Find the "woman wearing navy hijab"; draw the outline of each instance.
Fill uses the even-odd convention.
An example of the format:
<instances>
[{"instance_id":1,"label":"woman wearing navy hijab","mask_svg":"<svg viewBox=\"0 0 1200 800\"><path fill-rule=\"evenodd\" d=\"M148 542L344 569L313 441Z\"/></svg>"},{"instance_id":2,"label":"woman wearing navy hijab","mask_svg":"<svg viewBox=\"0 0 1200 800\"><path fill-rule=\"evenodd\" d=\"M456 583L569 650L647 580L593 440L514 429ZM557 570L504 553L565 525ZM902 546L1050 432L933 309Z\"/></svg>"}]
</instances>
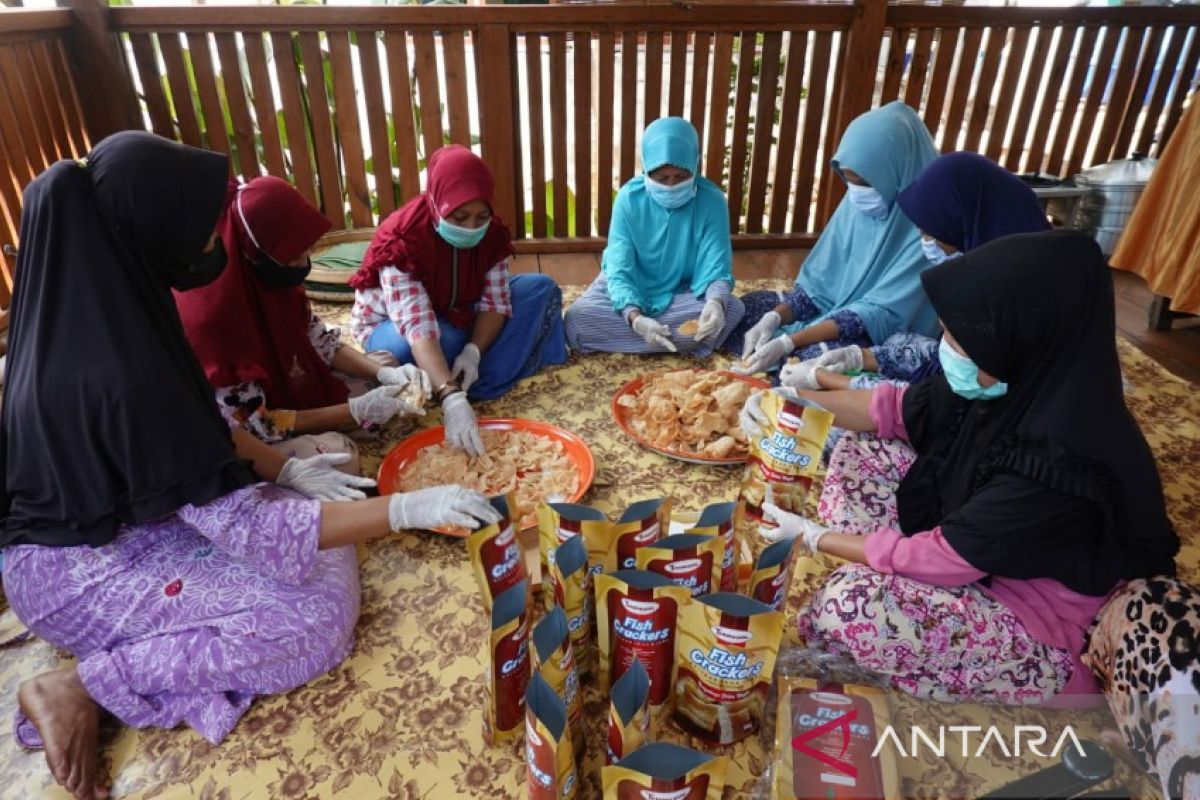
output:
<instances>
[{"instance_id":1,"label":"woman wearing navy hijab","mask_svg":"<svg viewBox=\"0 0 1200 800\"><path fill-rule=\"evenodd\" d=\"M1024 182L986 157L972 152L955 152L938 157L928 165L916 180L896 197L901 211L921 232L921 247L928 261L934 265L960 256L992 240L1012 234L1044 231L1050 228L1038 198ZM909 382L940 372L938 338L910 331L894 334L874 348L852 345L827 352L802 363L781 368L780 383L799 389L851 388L851 379L841 374L846 371L878 372L884 378Z\"/></svg>"}]
</instances>

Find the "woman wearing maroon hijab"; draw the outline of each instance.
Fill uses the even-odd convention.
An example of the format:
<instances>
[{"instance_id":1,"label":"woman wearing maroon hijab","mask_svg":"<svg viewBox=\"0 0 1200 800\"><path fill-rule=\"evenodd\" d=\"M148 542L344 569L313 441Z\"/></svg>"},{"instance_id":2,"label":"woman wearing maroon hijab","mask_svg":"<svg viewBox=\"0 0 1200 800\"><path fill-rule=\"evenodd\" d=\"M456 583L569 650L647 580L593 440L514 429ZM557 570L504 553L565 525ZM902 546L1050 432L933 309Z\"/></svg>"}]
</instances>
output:
<instances>
[{"instance_id":1,"label":"woman wearing maroon hijab","mask_svg":"<svg viewBox=\"0 0 1200 800\"><path fill-rule=\"evenodd\" d=\"M492 210L493 178L485 163L464 146L450 145L435 152L429 159L427 189L381 223L359 269L349 284L357 291L352 316L354 337L368 350L388 350L401 363L414 363L430 375L435 395L442 404L448 440L474 457L484 452L474 414L467 398L491 400L506 393L516 382L537 372L544 365L565 363L566 350L561 311L561 292L550 277L539 275L508 275L508 259L513 253L509 230Z\"/></svg>"},{"instance_id":2,"label":"woman wearing maroon hijab","mask_svg":"<svg viewBox=\"0 0 1200 800\"><path fill-rule=\"evenodd\" d=\"M232 197L217 226L228 253L227 268L206 287L174 294L186 334L216 395L218 407L245 445L246 432L279 450L273 457L306 458L323 454L355 474L357 449L352 440L335 431L382 424L393 415L419 413L395 396L409 380L421 380L428 394L428 377L414 367L383 366L362 353L339 342L339 330L327 328L313 312L302 285L310 270L309 251L331 224L288 183L276 177L257 177L242 185L231 184ZM376 381L385 385L352 400L347 384L334 371L361 382ZM260 445L258 452L271 459Z\"/></svg>"}]
</instances>

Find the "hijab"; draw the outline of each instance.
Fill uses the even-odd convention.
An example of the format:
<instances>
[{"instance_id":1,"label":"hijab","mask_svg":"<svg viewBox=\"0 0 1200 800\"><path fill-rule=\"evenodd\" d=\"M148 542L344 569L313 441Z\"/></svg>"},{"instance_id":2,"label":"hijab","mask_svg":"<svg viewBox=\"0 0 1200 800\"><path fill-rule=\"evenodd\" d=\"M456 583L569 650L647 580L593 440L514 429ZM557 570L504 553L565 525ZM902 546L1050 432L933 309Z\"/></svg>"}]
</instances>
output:
<instances>
[{"instance_id":1,"label":"hijab","mask_svg":"<svg viewBox=\"0 0 1200 800\"><path fill-rule=\"evenodd\" d=\"M919 458L902 482L898 495L900 522L906 534L940 525L945 539L969 564L987 573L1021 579L1052 577L1077 592L1102 596L1121 579L1174 573L1173 555L1180 545L1166 514L1160 479L1149 447L1125 405L1115 339L1114 299L1111 274L1095 241L1076 231L1056 231L1007 236L927 271L921 281L946 328L980 369L1008 384L1008 394L993 400L966 401L951 392L944 376L930 378L913 387L904 398L904 419ZM1093 514L1063 515L1063 494L1082 502ZM1029 493L1029 482L1054 491ZM988 503L973 502L987 493Z\"/></svg>"},{"instance_id":2,"label":"hijab","mask_svg":"<svg viewBox=\"0 0 1200 800\"><path fill-rule=\"evenodd\" d=\"M910 331L933 336L937 331L937 320L920 286L919 274L930 266L922 251L919 231L896 203L897 197L937 155L934 143L918 114L897 100L858 116L848 127L830 163L839 174L847 167L867 181L890 207L885 218L873 219L860 212L844 197L803 265L796 281L823 313L814 323L842 309L853 311L861 318L873 343L877 344L896 332Z\"/></svg>"},{"instance_id":3,"label":"hijab","mask_svg":"<svg viewBox=\"0 0 1200 800\"><path fill-rule=\"evenodd\" d=\"M968 152L955 152L940 156L930 163L911 185L899 193L897 201L906 216L924 233L964 253L990 241L1010 234L1043 231L1050 228L1041 205L1031 188L1013 174L982 155Z\"/></svg>"},{"instance_id":4,"label":"hijab","mask_svg":"<svg viewBox=\"0 0 1200 800\"><path fill-rule=\"evenodd\" d=\"M229 429L217 410L212 390L186 340L170 291L168 259L198 256L213 232L225 201L227 157L181 145L145 132L121 132L98 142L83 164L61 160L40 175L25 190L0 434L0 472L3 478L1 544L20 542L55 546L102 545L114 539L121 525L153 520L188 504L201 505L254 481L251 471L234 453Z\"/></svg>"},{"instance_id":5,"label":"hijab","mask_svg":"<svg viewBox=\"0 0 1200 800\"><path fill-rule=\"evenodd\" d=\"M619 312L632 305L653 317L666 311L675 293L686 287L699 299L711 283L721 279L733 285L731 244L727 200L719 187L699 174L700 152L698 133L688 120L676 116L655 120L645 129L642 140L643 175L636 176L622 187L616 200L602 264L613 309ZM646 174L668 164L691 172L695 180L696 196L678 208L668 209L650 197L646 188Z\"/></svg>"},{"instance_id":6,"label":"hijab","mask_svg":"<svg viewBox=\"0 0 1200 800\"><path fill-rule=\"evenodd\" d=\"M493 214L483 240L473 248L461 251L442 239L436 230L438 222L466 203L479 200L491 206L494 189L494 178L483 160L461 145L448 145L437 150L429 159L426 191L410 200L381 224L365 254L362 265L348 283L353 289L362 290L380 287L379 271L386 266L396 267L422 284L437 314L444 316L461 329L469 328L475 317L474 306L482 294L486 272L513 254L510 232L501 219Z\"/></svg>"},{"instance_id":7,"label":"hijab","mask_svg":"<svg viewBox=\"0 0 1200 800\"><path fill-rule=\"evenodd\" d=\"M228 253L228 265L213 283L194 290L175 293L175 300L187 335L210 383L219 388L256 380L263 389L268 407L307 410L346 402L348 390L316 352L308 335L313 313L303 286L273 287L266 284L255 274L252 264L264 256L285 265L307 252L332 225L287 182L275 177L256 177L243 185L232 184L233 199L221 217L217 228Z\"/></svg>"}]
</instances>

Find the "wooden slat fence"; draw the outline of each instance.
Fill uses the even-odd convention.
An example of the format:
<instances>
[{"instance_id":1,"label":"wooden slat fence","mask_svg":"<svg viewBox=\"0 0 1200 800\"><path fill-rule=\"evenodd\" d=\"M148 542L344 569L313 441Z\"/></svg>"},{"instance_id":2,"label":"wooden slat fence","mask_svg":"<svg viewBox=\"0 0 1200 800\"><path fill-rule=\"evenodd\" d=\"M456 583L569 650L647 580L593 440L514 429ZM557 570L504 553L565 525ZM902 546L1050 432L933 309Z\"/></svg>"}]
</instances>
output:
<instances>
[{"instance_id":1,"label":"wooden slat fence","mask_svg":"<svg viewBox=\"0 0 1200 800\"><path fill-rule=\"evenodd\" d=\"M427 155L445 143L458 142L480 151L497 176L497 209L514 227L524 250L597 250L603 245L617 188L640 170L640 134L648 122L667 113L687 117L701 134L703 173L726 189L736 245L767 246L811 243L842 194L828 161L848 120L868 107L899 99L918 109L942 150L976 149L1014 170L1066 174L1137 151L1158 155L1177 124L1200 65L1200 8L989 8L884 6L876 0L851 4L771 5L484 7L121 7L101 15L106 35L118 35L138 107L124 123L229 154L234 174L276 174L291 181L341 228L373 225L421 189ZM53 159L80 155L113 124L100 120L90 89L81 108L71 65L63 45L70 28L88 15L65 10L0 12L0 238L15 244L21 188Z\"/></svg>"}]
</instances>

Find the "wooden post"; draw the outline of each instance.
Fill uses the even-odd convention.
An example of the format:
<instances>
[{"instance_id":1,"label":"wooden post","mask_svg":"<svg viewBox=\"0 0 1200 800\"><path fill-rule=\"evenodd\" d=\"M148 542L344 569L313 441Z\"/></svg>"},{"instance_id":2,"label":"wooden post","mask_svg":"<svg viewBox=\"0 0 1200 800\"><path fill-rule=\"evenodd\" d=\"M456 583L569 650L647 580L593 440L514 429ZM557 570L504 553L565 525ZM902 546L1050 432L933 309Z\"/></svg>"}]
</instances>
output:
<instances>
[{"instance_id":1,"label":"wooden post","mask_svg":"<svg viewBox=\"0 0 1200 800\"><path fill-rule=\"evenodd\" d=\"M108 27L108 10L106 0L57 0L60 6L71 8L76 20L66 40L70 43L67 49L79 94L90 139L94 142L116 131L144 127L137 103L132 81L123 56L119 39Z\"/></svg>"},{"instance_id":2,"label":"wooden post","mask_svg":"<svg viewBox=\"0 0 1200 800\"><path fill-rule=\"evenodd\" d=\"M518 118L514 112L516 72L509 25L501 23L488 23L479 26L475 46L478 52L487 53L488 68L481 71L479 91L481 119L481 142L484 158L493 173L496 189L494 211L516 232L523 224L523 220L516 219L517 197L517 140L513 132Z\"/></svg>"},{"instance_id":3,"label":"wooden post","mask_svg":"<svg viewBox=\"0 0 1200 800\"><path fill-rule=\"evenodd\" d=\"M884 37L889 0L855 0L855 14L850 28L841 71L840 92L834 110L835 125L829 131L828 152L833 153L845 130L854 118L869 109L875 88L879 58ZM832 180L829 185L829 202L823 206L832 213L844 190L840 180ZM816 222L823 226L827 220L821 219Z\"/></svg>"}]
</instances>

